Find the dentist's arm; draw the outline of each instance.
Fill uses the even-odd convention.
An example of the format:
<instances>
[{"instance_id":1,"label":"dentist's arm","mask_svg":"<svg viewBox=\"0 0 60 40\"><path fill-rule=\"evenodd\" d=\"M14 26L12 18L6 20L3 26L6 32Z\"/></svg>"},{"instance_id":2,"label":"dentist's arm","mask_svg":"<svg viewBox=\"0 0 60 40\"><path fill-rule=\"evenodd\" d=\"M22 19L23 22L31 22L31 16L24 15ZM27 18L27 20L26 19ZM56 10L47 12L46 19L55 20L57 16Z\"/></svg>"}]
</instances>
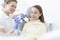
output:
<instances>
[{"instance_id":1,"label":"dentist's arm","mask_svg":"<svg viewBox=\"0 0 60 40\"><path fill-rule=\"evenodd\" d=\"M3 32L4 34L5 30L4 28L0 28L0 32Z\"/></svg>"},{"instance_id":2,"label":"dentist's arm","mask_svg":"<svg viewBox=\"0 0 60 40\"><path fill-rule=\"evenodd\" d=\"M4 24L3 20L0 19L0 33L4 33L5 31Z\"/></svg>"}]
</instances>

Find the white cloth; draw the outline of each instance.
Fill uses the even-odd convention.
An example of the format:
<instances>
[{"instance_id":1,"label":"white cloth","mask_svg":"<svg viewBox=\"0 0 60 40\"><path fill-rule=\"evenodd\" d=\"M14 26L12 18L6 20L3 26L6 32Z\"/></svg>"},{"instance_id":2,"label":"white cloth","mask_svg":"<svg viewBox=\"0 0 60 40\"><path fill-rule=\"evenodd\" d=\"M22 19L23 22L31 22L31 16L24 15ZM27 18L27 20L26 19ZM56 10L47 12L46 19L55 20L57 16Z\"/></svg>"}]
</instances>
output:
<instances>
[{"instance_id":1,"label":"white cloth","mask_svg":"<svg viewBox=\"0 0 60 40\"><path fill-rule=\"evenodd\" d=\"M4 28L6 32L12 29L13 29L13 21L11 17L6 15L1 9L0 11L0 28Z\"/></svg>"},{"instance_id":2,"label":"white cloth","mask_svg":"<svg viewBox=\"0 0 60 40\"><path fill-rule=\"evenodd\" d=\"M22 31L21 35L26 36L30 36L35 38L39 40L39 38L42 34L46 33L46 28L44 23L40 22L40 20L35 20L37 21L31 21L25 24L25 25Z\"/></svg>"}]
</instances>

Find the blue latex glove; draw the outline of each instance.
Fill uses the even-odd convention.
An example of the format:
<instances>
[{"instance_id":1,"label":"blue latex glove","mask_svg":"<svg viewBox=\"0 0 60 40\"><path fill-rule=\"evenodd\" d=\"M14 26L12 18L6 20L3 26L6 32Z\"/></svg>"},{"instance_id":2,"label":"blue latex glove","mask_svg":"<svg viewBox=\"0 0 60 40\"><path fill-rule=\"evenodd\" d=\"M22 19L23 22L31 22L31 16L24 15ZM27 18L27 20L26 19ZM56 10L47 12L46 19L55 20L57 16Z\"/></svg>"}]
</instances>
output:
<instances>
[{"instance_id":1,"label":"blue latex glove","mask_svg":"<svg viewBox=\"0 0 60 40\"><path fill-rule=\"evenodd\" d=\"M19 22L25 18L24 14L20 14L19 16L14 16L14 28L17 29L18 29L18 25L22 22Z\"/></svg>"}]
</instances>

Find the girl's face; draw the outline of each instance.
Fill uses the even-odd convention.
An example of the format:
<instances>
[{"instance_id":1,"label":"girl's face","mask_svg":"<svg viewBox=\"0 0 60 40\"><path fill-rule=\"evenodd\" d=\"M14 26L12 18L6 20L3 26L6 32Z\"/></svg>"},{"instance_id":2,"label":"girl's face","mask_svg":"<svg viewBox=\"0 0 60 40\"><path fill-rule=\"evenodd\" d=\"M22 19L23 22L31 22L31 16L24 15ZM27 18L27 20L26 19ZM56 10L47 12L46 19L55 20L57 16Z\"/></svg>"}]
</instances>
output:
<instances>
[{"instance_id":1,"label":"girl's face","mask_svg":"<svg viewBox=\"0 0 60 40\"><path fill-rule=\"evenodd\" d=\"M5 4L5 8L8 13L13 13L15 11L17 4L16 2L12 1L7 4Z\"/></svg>"},{"instance_id":2,"label":"girl's face","mask_svg":"<svg viewBox=\"0 0 60 40\"><path fill-rule=\"evenodd\" d=\"M41 15L38 9L34 7L32 7L31 10L30 16L32 20L38 20Z\"/></svg>"}]
</instances>

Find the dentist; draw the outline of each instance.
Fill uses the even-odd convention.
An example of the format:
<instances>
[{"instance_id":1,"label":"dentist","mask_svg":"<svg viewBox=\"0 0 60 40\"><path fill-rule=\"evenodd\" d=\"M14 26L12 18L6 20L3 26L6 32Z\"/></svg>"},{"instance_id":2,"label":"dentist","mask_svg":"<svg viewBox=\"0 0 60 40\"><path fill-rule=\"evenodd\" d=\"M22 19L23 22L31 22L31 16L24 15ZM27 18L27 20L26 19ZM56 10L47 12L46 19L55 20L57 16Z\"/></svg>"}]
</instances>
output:
<instances>
[{"instance_id":1,"label":"dentist","mask_svg":"<svg viewBox=\"0 0 60 40\"><path fill-rule=\"evenodd\" d=\"M13 23L12 16L10 16L11 13L12 15L15 10L17 6L17 1L15 0L4 0L4 3L3 8L4 9L0 10L0 33L13 33L14 32L13 28L14 30Z\"/></svg>"}]
</instances>

